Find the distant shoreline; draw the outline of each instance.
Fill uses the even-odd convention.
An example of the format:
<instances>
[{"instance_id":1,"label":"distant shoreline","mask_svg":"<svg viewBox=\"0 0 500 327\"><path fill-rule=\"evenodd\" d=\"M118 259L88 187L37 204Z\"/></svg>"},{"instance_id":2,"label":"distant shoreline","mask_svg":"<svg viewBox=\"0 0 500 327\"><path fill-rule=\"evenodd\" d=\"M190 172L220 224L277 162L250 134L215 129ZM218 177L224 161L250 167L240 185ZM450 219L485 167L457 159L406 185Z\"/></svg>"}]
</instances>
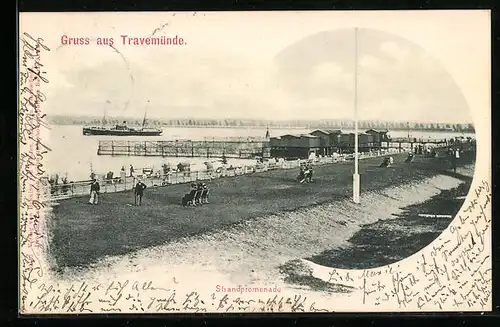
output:
<instances>
[{"instance_id":1,"label":"distant shoreline","mask_svg":"<svg viewBox=\"0 0 500 327\"><path fill-rule=\"evenodd\" d=\"M103 116L69 116L68 115L47 115L46 120L49 124L60 125L97 125L108 124L115 125L124 122L128 125L147 125L153 127L188 128L257 129L255 128L263 129L267 128L272 129L327 129L354 130L354 120L350 117L330 119L317 118L305 119L295 119L291 118L285 119L245 118L240 117L234 118L229 117L225 118L212 118L208 117L196 118L151 117ZM437 122L415 121L398 120L398 121L378 119L359 119L358 124L359 130L378 129L385 129L395 131L420 131L443 132L466 133L474 133L475 129L472 122Z\"/></svg>"},{"instance_id":2,"label":"distant shoreline","mask_svg":"<svg viewBox=\"0 0 500 327\"><path fill-rule=\"evenodd\" d=\"M229 129L266 129L266 126L205 126L185 125L161 125L157 127L166 128L170 127L173 128L195 128L210 129L214 128ZM88 124L80 123L82 124L62 123L53 123L53 125L60 126L81 126L79 127L94 125L98 124ZM290 127L270 127L268 128L281 129L310 129L307 127L302 127L292 126ZM137 126L137 124L131 124L127 126ZM111 126L114 124L106 124Z\"/></svg>"},{"instance_id":3,"label":"distant shoreline","mask_svg":"<svg viewBox=\"0 0 500 327\"><path fill-rule=\"evenodd\" d=\"M281 129L312 130L318 129L333 130L353 130L353 126L343 126L345 127L337 126L330 127L304 126L215 126L217 125L211 126L183 125L155 125L156 127L165 128L181 128L204 129L261 129L265 130L266 128L278 130ZM475 130L457 130L441 129L411 128L410 131L435 132L456 133L471 134L475 134ZM52 123L53 126L76 126L80 127L94 125L98 124L72 123ZM389 131L408 131L408 129L399 128L387 128ZM376 129L386 129L386 128L376 127L360 127L359 130L366 130L371 128ZM131 127L139 125L136 124L130 124Z\"/></svg>"}]
</instances>

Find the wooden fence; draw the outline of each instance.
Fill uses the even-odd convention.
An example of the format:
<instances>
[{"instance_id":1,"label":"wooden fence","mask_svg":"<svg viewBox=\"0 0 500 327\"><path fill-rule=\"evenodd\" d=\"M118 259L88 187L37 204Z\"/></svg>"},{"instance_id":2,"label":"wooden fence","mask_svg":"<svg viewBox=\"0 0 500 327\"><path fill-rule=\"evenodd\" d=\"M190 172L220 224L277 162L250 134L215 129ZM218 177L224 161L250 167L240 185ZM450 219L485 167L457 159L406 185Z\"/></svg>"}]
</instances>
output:
<instances>
[{"instance_id":1,"label":"wooden fence","mask_svg":"<svg viewBox=\"0 0 500 327\"><path fill-rule=\"evenodd\" d=\"M278 162L268 161L262 164L251 165L238 167L228 168L220 167L210 171L206 170L196 171L175 172L175 171L163 174L161 170L154 171L150 174L138 174L132 177L126 176L107 179L105 175L100 175L96 176L100 184L100 193L108 193L132 190L138 178L149 187L162 186L208 180L224 177L229 177L277 169L291 169L298 168L301 163L308 160L291 160L287 161L283 160ZM56 185L52 184L51 184L47 178L41 180L45 190L46 197L46 201L55 201L75 197L89 195L91 182L90 180L65 183ZM352 154L346 154L329 157L318 158L312 162L315 165L321 165L355 159ZM367 153L360 153L360 159L380 156L397 151L374 151Z\"/></svg>"}]
</instances>

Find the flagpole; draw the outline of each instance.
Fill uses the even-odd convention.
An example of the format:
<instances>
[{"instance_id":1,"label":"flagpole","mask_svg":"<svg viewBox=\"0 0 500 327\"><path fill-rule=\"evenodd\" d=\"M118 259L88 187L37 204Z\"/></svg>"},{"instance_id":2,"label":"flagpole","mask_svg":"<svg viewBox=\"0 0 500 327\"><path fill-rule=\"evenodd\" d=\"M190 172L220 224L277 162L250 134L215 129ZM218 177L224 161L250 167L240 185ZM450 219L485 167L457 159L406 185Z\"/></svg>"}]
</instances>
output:
<instances>
[{"instance_id":1,"label":"flagpole","mask_svg":"<svg viewBox=\"0 0 500 327\"><path fill-rule=\"evenodd\" d=\"M355 52L354 56L355 60L354 69L354 113L355 135L355 155L354 162L353 187L353 203L360 203L360 183L359 168L359 164L358 141L359 143L358 134L358 126L357 89L358 85L357 81L358 65L358 29L356 26L355 31Z\"/></svg>"}]
</instances>

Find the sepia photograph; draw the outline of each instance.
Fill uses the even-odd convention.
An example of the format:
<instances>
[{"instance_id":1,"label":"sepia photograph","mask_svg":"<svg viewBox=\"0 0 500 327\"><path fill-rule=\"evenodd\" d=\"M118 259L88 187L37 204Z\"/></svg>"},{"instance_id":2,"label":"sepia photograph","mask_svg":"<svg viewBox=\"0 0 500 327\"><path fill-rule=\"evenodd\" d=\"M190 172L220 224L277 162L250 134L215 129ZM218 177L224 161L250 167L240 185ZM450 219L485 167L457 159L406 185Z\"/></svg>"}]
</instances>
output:
<instances>
[{"instance_id":1,"label":"sepia photograph","mask_svg":"<svg viewBox=\"0 0 500 327\"><path fill-rule=\"evenodd\" d=\"M490 20L489 11L461 11L355 12L289 12L21 13L19 38L20 250L20 314L255 312L474 311L491 311L491 287Z\"/></svg>"}]
</instances>

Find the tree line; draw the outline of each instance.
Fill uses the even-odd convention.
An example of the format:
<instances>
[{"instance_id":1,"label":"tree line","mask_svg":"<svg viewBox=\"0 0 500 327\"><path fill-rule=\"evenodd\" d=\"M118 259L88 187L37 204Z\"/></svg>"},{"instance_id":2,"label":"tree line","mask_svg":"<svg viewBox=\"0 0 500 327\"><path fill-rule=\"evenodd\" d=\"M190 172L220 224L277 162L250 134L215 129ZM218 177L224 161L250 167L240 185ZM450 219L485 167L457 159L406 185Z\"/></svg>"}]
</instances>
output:
<instances>
[{"instance_id":1,"label":"tree line","mask_svg":"<svg viewBox=\"0 0 500 327\"><path fill-rule=\"evenodd\" d=\"M184 118L177 118L173 119L147 119L147 126L162 127L205 127L220 128L224 127L228 128L251 127L275 129L284 128L327 129L354 129L354 122L348 119L316 120L273 120L251 119L206 119ZM394 121L370 120L360 120L357 125L361 129L369 129L408 130L443 131L466 132L475 132L474 127L472 123L463 124L455 123L440 123L418 122ZM142 125L143 120L141 119L126 117L108 117L104 123L102 117L81 117L59 116L49 116L48 119L50 124L69 125L115 125L125 121L129 126L138 125Z\"/></svg>"}]
</instances>

